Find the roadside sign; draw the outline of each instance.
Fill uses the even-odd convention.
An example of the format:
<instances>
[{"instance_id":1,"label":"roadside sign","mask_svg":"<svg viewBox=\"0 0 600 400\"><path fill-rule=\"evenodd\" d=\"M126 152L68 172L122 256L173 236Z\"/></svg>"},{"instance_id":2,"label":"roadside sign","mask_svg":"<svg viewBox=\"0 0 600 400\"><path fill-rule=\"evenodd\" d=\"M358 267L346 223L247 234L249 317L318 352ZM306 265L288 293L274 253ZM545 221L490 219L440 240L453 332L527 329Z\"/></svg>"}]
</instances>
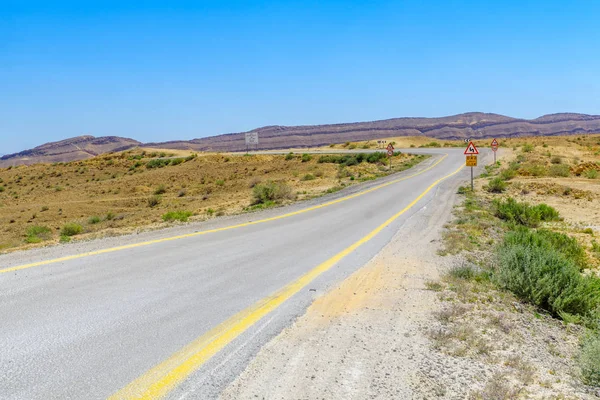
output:
<instances>
[{"instance_id":1,"label":"roadside sign","mask_svg":"<svg viewBox=\"0 0 600 400\"><path fill-rule=\"evenodd\" d=\"M474 144L472 143L474 142L469 142L468 146L467 147L464 152L465 155L475 155L479 154L478 150Z\"/></svg>"},{"instance_id":2,"label":"roadside sign","mask_svg":"<svg viewBox=\"0 0 600 400\"><path fill-rule=\"evenodd\" d=\"M469 167L476 167L477 165L477 155L467 155L466 158L466 166Z\"/></svg>"},{"instance_id":3,"label":"roadside sign","mask_svg":"<svg viewBox=\"0 0 600 400\"><path fill-rule=\"evenodd\" d=\"M246 144L247 146L254 145L258 145L258 132L249 132L245 134L245 138Z\"/></svg>"},{"instance_id":4,"label":"roadside sign","mask_svg":"<svg viewBox=\"0 0 600 400\"><path fill-rule=\"evenodd\" d=\"M390 157L392 157L394 153L394 152L393 150L389 150L388 148L387 153L387 155Z\"/></svg>"},{"instance_id":5,"label":"roadside sign","mask_svg":"<svg viewBox=\"0 0 600 400\"><path fill-rule=\"evenodd\" d=\"M494 152L498 150L499 145L497 139L496 141L495 137L491 143L491 147Z\"/></svg>"},{"instance_id":6,"label":"roadside sign","mask_svg":"<svg viewBox=\"0 0 600 400\"><path fill-rule=\"evenodd\" d=\"M394 147L390 142L387 147L387 149L388 151L392 151L393 153Z\"/></svg>"}]
</instances>

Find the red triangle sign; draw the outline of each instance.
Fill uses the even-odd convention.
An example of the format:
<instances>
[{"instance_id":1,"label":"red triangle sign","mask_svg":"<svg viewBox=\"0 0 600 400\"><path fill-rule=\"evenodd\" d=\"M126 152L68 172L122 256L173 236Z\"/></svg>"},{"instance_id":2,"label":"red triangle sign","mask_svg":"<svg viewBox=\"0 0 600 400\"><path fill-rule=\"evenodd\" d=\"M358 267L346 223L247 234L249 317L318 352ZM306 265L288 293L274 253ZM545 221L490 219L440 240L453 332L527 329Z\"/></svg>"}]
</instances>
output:
<instances>
[{"instance_id":1,"label":"red triangle sign","mask_svg":"<svg viewBox=\"0 0 600 400\"><path fill-rule=\"evenodd\" d=\"M493 147L497 147L498 145L498 141L494 138L492 142L491 141L491 146Z\"/></svg>"},{"instance_id":2,"label":"red triangle sign","mask_svg":"<svg viewBox=\"0 0 600 400\"><path fill-rule=\"evenodd\" d=\"M478 150L474 144L472 143L474 142L469 142L469 143L464 153L466 155L475 155L479 154Z\"/></svg>"}]
</instances>

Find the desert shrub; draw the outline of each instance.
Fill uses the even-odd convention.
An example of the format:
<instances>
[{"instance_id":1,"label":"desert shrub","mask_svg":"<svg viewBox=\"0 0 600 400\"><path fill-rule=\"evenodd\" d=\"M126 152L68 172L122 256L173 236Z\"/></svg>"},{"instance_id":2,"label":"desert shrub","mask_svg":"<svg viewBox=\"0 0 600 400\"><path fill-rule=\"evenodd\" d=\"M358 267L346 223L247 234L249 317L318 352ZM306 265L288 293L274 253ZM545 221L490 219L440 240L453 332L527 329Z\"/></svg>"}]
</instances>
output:
<instances>
[{"instance_id":1,"label":"desert shrub","mask_svg":"<svg viewBox=\"0 0 600 400\"><path fill-rule=\"evenodd\" d=\"M294 197L291 188L286 184L282 182L267 181L267 182L255 185L253 189L253 194L254 200L253 204L260 204L270 202L276 202L288 199L293 199Z\"/></svg>"},{"instance_id":2,"label":"desert shrub","mask_svg":"<svg viewBox=\"0 0 600 400\"><path fill-rule=\"evenodd\" d=\"M551 165L549 169L549 175L555 177L568 177L570 174L570 170L568 166L563 164L554 164L556 165Z\"/></svg>"},{"instance_id":3,"label":"desert shrub","mask_svg":"<svg viewBox=\"0 0 600 400\"><path fill-rule=\"evenodd\" d=\"M495 215L499 218L512 223L529 227L537 227L541 221L553 221L559 219L559 213L553 208L545 204L541 204L534 206L532 206L526 203L517 201L513 198L509 198L505 200L495 200L493 204Z\"/></svg>"},{"instance_id":4,"label":"desert shrub","mask_svg":"<svg viewBox=\"0 0 600 400\"><path fill-rule=\"evenodd\" d=\"M175 158L171 159L170 165L175 166L181 164L185 162L185 159L183 158Z\"/></svg>"},{"instance_id":5,"label":"desert shrub","mask_svg":"<svg viewBox=\"0 0 600 400\"><path fill-rule=\"evenodd\" d=\"M286 153L285 160L289 160L288 161L293 159L294 157L294 156L293 152L291 152L287 154Z\"/></svg>"},{"instance_id":6,"label":"desert shrub","mask_svg":"<svg viewBox=\"0 0 600 400\"><path fill-rule=\"evenodd\" d=\"M552 207L547 205L543 203L542 203L533 207L534 210L539 213L541 221L555 221L560 220L560 216L558 211Z\"/></svg>"},{"instance_id":7,"label":"desert shrub","mask_svg":"<svg viewBox=\"0 0 600 400\"><path fill-rule=\"evenodd\" d=\"M5 191L5 187L4 186L0 186L0 193L4 192Z\"/></svg>"},{"instance_id":8,"label":"desert shrub","mask_svg":"<svg viewBox=\"0 0 600 400\"><path fill-rule=\"evenodd\" d=\"M225 181L222 179L217 179L215 182L216 185L220 186L224 186Z\"/></svg>"},{"instance_id":9,"label":"desert shrub","mask_svg":"<svg viewBox=\"0 0 600 400\"><path fill-rule=\"evenodd\" d=\"M360 153L349 155L326 155L320 156L317 162L320 163L333 163L348 166L356 165L363 162L374 163L382 162L386 157L386 153L382 152L376 152L372 153Z\"/></svg>"},{"instance_id":10,"label":"desert shrub","mask_svg":"<svg viewBox=\"0 0 600 400\"><path fill-rule=\"evenodd\" d=\"M160 204L161 200L161 197L157 195L154 195L147 199L148 206L152 208L155 207Z\"/></svg>"},{"instance_id":11,"label":"desert shrub","mask_svg":"<svg viewBox=\"0 0 600 400\"><path fill-rule=\"evenodd\" d=\"M315 177L323 178L322 177L324 176L324 172L321 170L316 170L314 173Z\"/></svg>"},{"instance_id":12,"label":"desert shrub","mask_svg":"<svg viewBox=\"0 0 600 400\"><path fill-rule=\"evenodd\" d=\"M562 158L559 156L554 156L552 157L551 158L551 163L554 164L562 164Z\"/></svg>"},{"instance_id":13,"label":"desert shrub","mask_svg":"<svg viewBox=\"0 0 600 400\"><path fill-rule=\"evenodd\" d=\"M96 224L100 223L101 220L99 216L92 216L88 219L88 223L91 224Z\"/></svg>"},{"instance_id":14,"label":"desert shrub","mask_svg":"<svg viewBox=\"0 0 600 400\"><path fill-rule=\"evenodd\" d=\"M158 186L158 187L154 192L155 195L160 195L166 193L167 190L166 189L165 185L162 184Z\"/></svg>"},{"instance_id":15,"label":"desert shrub","mask_svg":"<svg viewBox=\"0 0 600 400\"><path fill-rule=\"evenodd\" d=\"M154 159L152 160L151 160L146 163L146 169L162 168L169 165L172 161L169 159Z\"/></svg>"},{"instance_id":16,"label":"desert shrub","mask_svg":"<svg viewBox=\"0 0 600 400\"><path fill-rule=\"evenodd\" d=\"M176 221L187 222L189 218L189 217L193 215L193 213L189 211L172 211L165 213L162 217L163 221L168 222L172 221Z\"/></svg>"},{"instance_id":17,"label":"desert shrub","mask_svg":"<svg viewBox=\"0 0 600 400\"><path fill-rule=\"evenodd\" d=\"M595 334L590 334L583 342L580 354L578 358L578 364L581 370L582 376L584 383L593 386L600 386L600 335L597 331Z\"/></svg>"},{"instance_id":18,"label":"desert shrub","mask_svg":"<svg viewBox=\"0 0 600 400\"><path fill-rule=\"evenodd\" d=\"M111 212L108 212L105 217L105 219L109 221L114 219L115 218L115 214Z\"/></svg>"},{"instance_id":19,"label":"desert shrub","mask_svg":"<svg viewBox=\"0 0 600 400\"><path fill-rule=\"evenodd\" d=\"M51 234L52 232L50 228L45 226L29 226L26 232L26 243L38 243L51 238Z\"/></svg>"},{"instance_id":20,"label":"desert shrub","mask_svg":"<svg viewBox=\"0 0 600 400\"><path fill-rule=\"evenodd\" d=\"M533 151L534 150L534 146L531 144L530 144L527 143L522 146L522 151L528 153Z\"/></svg>"},{"instance_id":21,"label":"desert shrub","mask_svg":"<svg viewBox=\"0 0 600 400\"><path fill-rule=\"evenodd\" d=\"M495 277L501 286L511 291L521 298L557 316L565 318L569 316L588 317L600 304L600 279L594 277L582 275L574 261L566 257L556 250L543 247L534 246L527 242L519 243L513 238L503 243L498 252L499 259Z\"/></svg>"},{"instance_id":22,"label":"desert shrub","mask_svg":"<svg viewBox=\"0 0 600 400\"><path fill-rule=\"evenodd\" d=\"M561 233L544 229L532 230L525 228L519 228L505 234L504 243L510 245L516 245L521 244L548 250L553 250L561 253L564 257L573 261L581 271L587 267L587 257L584 249L576 239Z\"/></svg>"},{"instance_id":23,"label":"desert shrub","mask_svg":"<svg viewBox=\"0 0 600 400\"><path fill-rule=\"evenodd\" d=\"M356 149L357 145L355 144L351 144L347 147L350 149Z\"/></svg>"},{"instance_id":24,"label":"desert shrub","mask_svg":"<svg viewBox=\"0 0 600 400\"><path fill-rule=\"evenodd\" d=\"M67 223L62 227L61 231L61 235L69 237L77 235L83 232L83 228L80 224L74 223Z\"/></svg>"},{"instance_id":25,"label":"desert shrub","mask_svg":"<svg viewBox=\"0 0 600 400\"><path fill-rule=\"evenodd\" d=\"M488 192L493 193L501 193L505 191L507 186L506 182L499 177L498 177L491 179L489 183L486 188Z\"/></svg>"},{"instance_id":26,"label":"desert shrub","mask_svg":"<svg viewBox=\"0 0 600 400\"><path fill-rule=\"evenodd\" d=\"M596 179L598 176L598 172L596 169L592 169L584 172L584 176L589 179Z\"/></svg>"},{"instance_id":27,"label":"desert shrub","mask_svg":"<svg viewBox=\"0 0 600 400\"><path fill-rule=\"evenodd\" d=\"M545 176L548 172L547 167L541 164L529 164L522 167L523 172L527 175L529 175L537 177Z\"/></svg>"},{"instance_id":28,"label":"desert shrub","mask_svg":"<svg viewBox=\"0 0 600 400\"><path fill-rule=\"evenodd\" d=\"M516 170L512 168L508 168L501 171L499 176L500 176L501 179L505 181L512 179L516 176Z\"/></svg>"},{"instance_id":29,"label":"desert shrub","mask_svg":"<svg viewBox=\"0 0 600 400\"><path fill-rule=\"evenodd\" d=\"M302 154L301 159L302 162L308 162L312 160L312 155L308 154L304 153L306 154Z\"/></svg>"},{"instance_id":30,"label":"desert shrub","mask_svg":"<svg viewBox=\"0 0 600 400\"><path fill-rule=\"evenodd\" d=\"M303 181L307 181L314 180L315 178L315 176L311 174L307 174L303 176L301 180Z\"/></svg>"}]
</instances>

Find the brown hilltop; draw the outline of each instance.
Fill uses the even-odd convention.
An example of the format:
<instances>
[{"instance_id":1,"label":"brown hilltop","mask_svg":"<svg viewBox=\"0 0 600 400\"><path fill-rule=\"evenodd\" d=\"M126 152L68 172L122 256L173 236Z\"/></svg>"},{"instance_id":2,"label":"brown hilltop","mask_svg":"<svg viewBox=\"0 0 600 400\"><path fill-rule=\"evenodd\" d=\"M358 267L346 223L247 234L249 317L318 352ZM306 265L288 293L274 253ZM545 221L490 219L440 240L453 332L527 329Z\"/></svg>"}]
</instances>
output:
<instances>
[{"instance_id":1,"label":"brown hilltop","mask_svg":"<svg viewBox=\"0 0 600 400\"><path fill-rule=\"evenodd\" d=\"M16 165L24 165L38 163L44 163L65 162L90 158L94 157L100 154L123 150L140 145L140 142L131 139L113 136L101 137L97 138L93 136L86 135L72 138L56 142L47 143L32 149L13 154L6 155L0 158L0 167L6 167Z\"/></svg>"}]
</instances>

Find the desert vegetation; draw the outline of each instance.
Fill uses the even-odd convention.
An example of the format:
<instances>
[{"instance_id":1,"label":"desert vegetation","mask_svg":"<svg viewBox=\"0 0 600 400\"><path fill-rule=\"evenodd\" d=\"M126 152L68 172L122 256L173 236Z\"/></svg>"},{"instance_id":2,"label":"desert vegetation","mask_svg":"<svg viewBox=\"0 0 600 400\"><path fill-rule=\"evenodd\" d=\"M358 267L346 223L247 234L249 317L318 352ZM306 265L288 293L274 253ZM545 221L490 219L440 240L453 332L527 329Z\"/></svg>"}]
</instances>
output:
<instances>
[{"instance_id":1,"label":"desert vegetation","mask_svg":"<svg viewBox=\"0 0 600 400\"><path fill-rule=\"evenodd\" d=\"M108 154L85 160L66 163L41 164L0 169L0 251L126 233L141 229L152 229L178 222L197 221L215 217L277 206L334 192L361 181L369 180L389 174L385 156L357 156L344 165L330 162L319 162L320 157L304 153L281 155L205 154L199 155L192 152L133 149L124 152ZM393 172L404 170L423 160L423 156L399 155L395 157Z\"/></svg>"},{"instance_id":2,"label":"desert vegetation","mask_svg":"<svg viewBox=\"0 0 600 400\"><path fill-rule=\"evenodd\" d=\"M430 336L436 349L459 357L473 357L503 371L486 383L485 390L473 394L474 398L521 398L533 393L542 398L578 398L595 393L600 385L600 258L597 251L599 183L585 171L598 170L599 136L514 140L505 158L495 165L487 166L473 193L466 186L458 191L466 197L456 213L456 219L446 228L443 254L454 254L462 264L450 270L441 281L428 283L428 289L438 291L445 308L438 317L441 326L430 331Z\"/></svg>"}]
</instances>

